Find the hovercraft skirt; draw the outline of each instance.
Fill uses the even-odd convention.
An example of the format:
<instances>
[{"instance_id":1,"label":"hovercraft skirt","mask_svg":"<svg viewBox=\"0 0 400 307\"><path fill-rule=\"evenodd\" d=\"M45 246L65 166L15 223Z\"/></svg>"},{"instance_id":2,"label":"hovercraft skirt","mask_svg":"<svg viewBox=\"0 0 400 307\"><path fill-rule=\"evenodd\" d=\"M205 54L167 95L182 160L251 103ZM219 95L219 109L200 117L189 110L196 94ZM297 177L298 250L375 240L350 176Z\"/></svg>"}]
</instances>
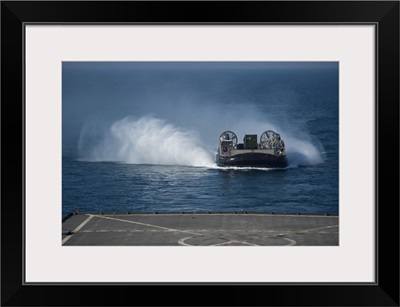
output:
<instances>
[{"instance_id":1,"label":"hovercraft skirt","mask_svg":"<svg viewBox=\"0 0 400 307\"><path fill-rule=\"evenodd\" d=\"M257 153L247 153L245 154L237 154L233 156L217 156L217 165L221 167L254 167L275 168L284 168L288 166L288 164L286 156L275 156L267 154Z\"/></svg>"}]
</instances>

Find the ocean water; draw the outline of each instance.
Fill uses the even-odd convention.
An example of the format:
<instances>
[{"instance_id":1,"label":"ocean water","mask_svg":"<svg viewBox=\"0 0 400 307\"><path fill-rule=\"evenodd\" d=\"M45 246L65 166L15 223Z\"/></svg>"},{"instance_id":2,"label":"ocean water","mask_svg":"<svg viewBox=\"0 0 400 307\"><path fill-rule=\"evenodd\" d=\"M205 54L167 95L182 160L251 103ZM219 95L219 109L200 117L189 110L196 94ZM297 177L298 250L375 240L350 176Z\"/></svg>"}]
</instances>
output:
<instances>
[{"instance_id":1,"label":"ocean water","mask_svg":"<svg viewBox=\"0 0 400 307\"><path fill-rule=\"evenodd\" d=\"M63 146L62 169L62 216L77 210L82 212L253 212L339 214L338 180L339 176L338 91L338 65L287 68L244 69L182 68L178 66L149 72L145 67L120 74L114 70L111 74L106 64L92 73L92 67L63 66ZM270 129L280 133L285 143L289 165L286 169L222 168L216 166L215 159L219 135L226 130L234 130L240 141L246 133L259 135Z\"/></svg>"}]
</instances>

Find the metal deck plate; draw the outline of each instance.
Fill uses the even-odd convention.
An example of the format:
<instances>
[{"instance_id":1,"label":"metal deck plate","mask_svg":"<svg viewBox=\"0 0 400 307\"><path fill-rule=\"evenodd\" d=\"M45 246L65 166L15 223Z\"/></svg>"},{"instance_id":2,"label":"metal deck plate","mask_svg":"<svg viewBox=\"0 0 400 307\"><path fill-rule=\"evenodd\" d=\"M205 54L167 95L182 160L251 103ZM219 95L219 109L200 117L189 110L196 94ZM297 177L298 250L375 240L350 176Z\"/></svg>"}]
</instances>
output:
<instances>
[{"instance_id":1,"label":"metal deck plate","mask_svg":"<svg viewBox=\"0 0 400 307\"><path fill-rule=\"evenodd\" d=\"M62 223L62 245L99 246L224 246L339 246L339 231L338 216L308 215L247 214L243 213L235 214L218 213L204 214L195 213L175 214L105 214L86 213L72 215Z\"/></svg>"}]
</instances>

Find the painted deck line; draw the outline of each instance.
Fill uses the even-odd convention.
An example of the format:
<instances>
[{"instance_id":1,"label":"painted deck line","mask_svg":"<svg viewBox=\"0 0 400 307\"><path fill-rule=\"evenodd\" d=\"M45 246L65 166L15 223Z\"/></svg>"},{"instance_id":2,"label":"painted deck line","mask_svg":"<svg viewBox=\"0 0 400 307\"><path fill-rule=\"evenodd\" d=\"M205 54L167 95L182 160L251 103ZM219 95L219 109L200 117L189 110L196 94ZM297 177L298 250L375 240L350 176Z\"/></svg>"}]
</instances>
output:
<instances>
[{"instance_id":1,"label":"painted deck line","mask_svg":"<svg viewBox=\"0 0 400 307\"><path fill-rule=\"evenodd\" d=\"M300 215L257 213L252 214L242 213L206 213L156 214L152 213L130 214L86 213L82 214L74 214L62 222L62 245L67 246L75 245L86 246L217 246L339 246L339 217L323 215Z\"/></svg>"},{"instance_id":2,"label":"painted deck line","mask_svg":"<svg viewBox=\"0 0 400 307\"><path fill-rule=\"evenodd\" d=\"M62 241L62 245L64 245L73 235L81 230L94 216L95 215L89 215L87 219L85 220L77 227L70 233L72 234L67 235Z\"/></svg>"}]
</instances>

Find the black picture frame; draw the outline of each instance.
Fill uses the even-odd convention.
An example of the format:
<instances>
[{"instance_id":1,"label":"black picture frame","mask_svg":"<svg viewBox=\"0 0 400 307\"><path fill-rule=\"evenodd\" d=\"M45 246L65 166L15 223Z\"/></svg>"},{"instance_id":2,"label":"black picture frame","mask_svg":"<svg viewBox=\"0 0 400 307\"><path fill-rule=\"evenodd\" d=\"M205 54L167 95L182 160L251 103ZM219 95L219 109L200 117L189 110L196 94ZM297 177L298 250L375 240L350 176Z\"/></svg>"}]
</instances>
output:
<instances>
[{"instance_id":1,"label":"black picture frame","mask_svg":"<svg viewBox=\"0 0 400 307\"><path fill-rule=\"evenodd\" d=\"M1 6L1 200L1 302L3 306L208 306L399 306L399 1L204 1L173 2L159 1L2 1ZM332 284L240 283L182 283L165 284L159 283L137 284L51 284L29 285L24 283L24 223L23 208L25 199L24 62L24 24L29 22L42 23L119 23L228 24L251 23L292 24L371 24L376 26L376 165L376 283L361 284L343 283Z\"/></svg>"}]
</instances>

